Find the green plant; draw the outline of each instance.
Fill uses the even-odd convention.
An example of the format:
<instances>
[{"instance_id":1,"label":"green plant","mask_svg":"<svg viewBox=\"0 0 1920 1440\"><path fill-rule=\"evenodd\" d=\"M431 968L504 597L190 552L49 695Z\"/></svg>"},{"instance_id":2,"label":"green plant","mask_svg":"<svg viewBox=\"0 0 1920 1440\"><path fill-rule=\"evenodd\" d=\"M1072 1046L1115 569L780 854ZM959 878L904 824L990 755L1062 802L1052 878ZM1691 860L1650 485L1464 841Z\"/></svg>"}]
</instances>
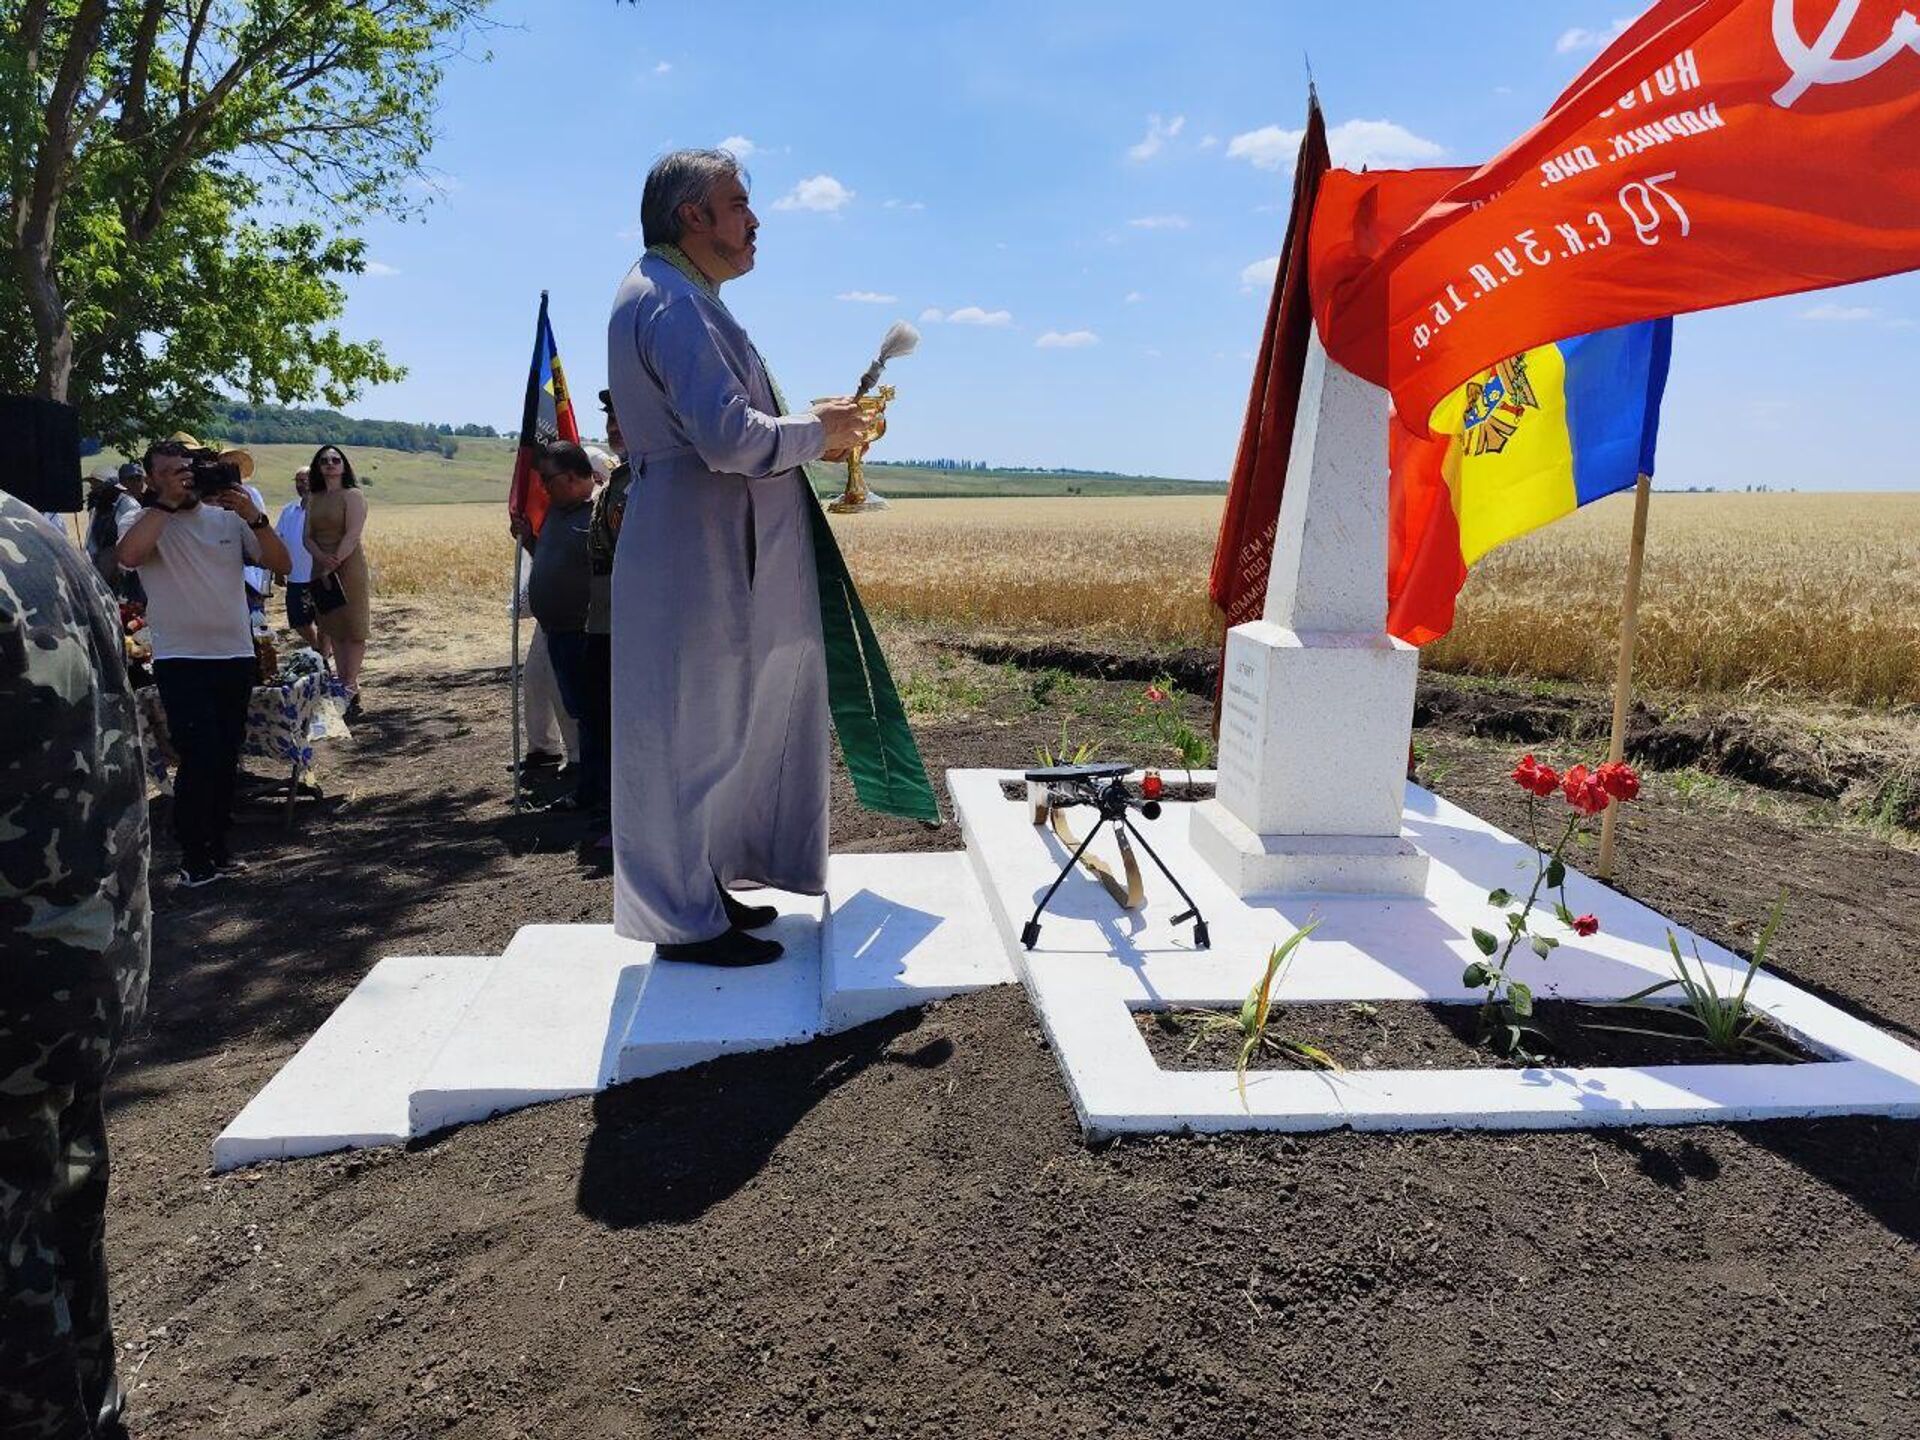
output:
<instances>
[{"instance_id":1,"label":"green plant","mask_svg":"<svg viewBox=\"0 0 1920 1440\"><path fill-rule=\"evenodd\" d=\"M1660 1038L1679 1038L1703 1042L1722 1055L1736 1056L1755 1050L1792 1063L1800 1058L1766 1037L1762 1018L1746 1008L1746 998L1755 974L1762 965L1783 913L1786 894L1783 888L1761 932L1738 988L1722 994L1694 941L1694 969L1688 965L1671 930L1666 935L1676 974L1612 1003L1612 1007L1652 1011L1685 1019L1698 1027L1700 1033L1675 1036L1670 1032L1625 1025L1593 1023L1586 1028ZM1651 997L1678 986L1682 1003L1677 1006L1652 1003Z\"/></svg>"},{"instance_id":2,"label":"green plant","mask_svg":"<svg viewBox=\"0 0 1920 1440\"><path fill-rule=\"evenodd\" d=\"M1035 753L1040 766L1046 768L1062 765L1088 763L1098 751L1098 742L1084 741L1077 745L1071 745L1068 738L1068 719L1063 716L1061 720L1059 747L1057 752L1046 746L1037 747Z\"/></svg>"},{"instance_id":3,"label":"green plant","mask_svg":"<svg viewBox=\"0 0 1920 1440\"><path fill-rule=\"evenodd\" d=\"M1465 986L1484 991L1479 1020L1480 1039L1497 1053L1526 1060L1534 1058L1524 1042L1527 1035L1541 1033L1529 1023L1535 1009L1532 987L1509 976L1510 963L1523 936L1534 954L1544 960L1562 943L1559 938L1532 932L1532 912L1544 888L1558 892L1553 914L1564 927L1583 937L1597 933L1600 924L1592 914L1575 916L1566 901L1564 853L1588 818L1600 814L1609 804L1636 799L1641 785L1636 771L1622 762L1611 762L1592 769L1577 763L1562 776L1527 753L1512 771L1512 780L1528 793L1528 825L1537 872L1523 901L1501 886L1488 893L1488 902L1503 913L1506 938L1476 926L1470 934L1483 959L1470 962L1462 974ZM1538 804L1559 789L1573 813L1549 852L1540 846Z\"/></svg>"},{"instance_id":4,"label":"green plant","mask_svg":"<svg viewBox=\"0 0 1920 1440\"><path fill-rule=\"evenodd\" d=\"M1271 950L1264 973L1235 1013L1187 1012L1181 1017L1198 1025L1198 1031L1187 1048L1190 1054L1209 1034L1230 1033L1240 1040L1236 1063L1237 1088L1244 1108L1246 1101L1246 1071L1252 1058L1262 1051L1288 1054L1313 1068L1337 1071L1342 1068L1328 1052L1312 1042L1282 1035L1273 1028L1274 1009L1273 992L1299 945L1317 928L1320 922L1316 917Z\"/></svg>"},{"instance_id":5,"label":"green plant","mask_svg":"<svg viewBox=\"0 0 1920 1440\"><path fill-rule=\"evenodd\" d=\"M1180 713L1180 690L1170 676L1162 675L1145 689L1135 707L1128 729L1129 737L1143 744L1173 751L1188 772L1188 783L1192 781L1191 770L1209 765L1214 753L1213 742L1208 735L1190 725Z\"/></svg>"}]
</instances>

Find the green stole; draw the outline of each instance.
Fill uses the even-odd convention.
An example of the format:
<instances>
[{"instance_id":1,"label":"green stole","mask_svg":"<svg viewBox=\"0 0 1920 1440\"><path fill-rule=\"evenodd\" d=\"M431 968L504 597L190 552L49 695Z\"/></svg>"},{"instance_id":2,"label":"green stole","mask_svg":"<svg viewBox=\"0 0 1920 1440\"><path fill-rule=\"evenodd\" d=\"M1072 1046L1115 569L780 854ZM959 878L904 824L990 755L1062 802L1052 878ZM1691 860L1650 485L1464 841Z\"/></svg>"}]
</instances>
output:
<instances>
[{"instance_id":1,"label":"green stole","mask_svg":"<svg viewBox=\"0 0 1920 1440\"><path fill-rule=\"evenodd\" d=\"M802 467L795 475L808 503L815 559L831 714L857 798L868 810L939 824L939 806L876 636L820 502ZM676 245L653 245L646 251L667 261L724 311L717 288ZM779 384L749 336L748 342L766 374L779 415L789 413Z\"/></svg>"}]
</instances>

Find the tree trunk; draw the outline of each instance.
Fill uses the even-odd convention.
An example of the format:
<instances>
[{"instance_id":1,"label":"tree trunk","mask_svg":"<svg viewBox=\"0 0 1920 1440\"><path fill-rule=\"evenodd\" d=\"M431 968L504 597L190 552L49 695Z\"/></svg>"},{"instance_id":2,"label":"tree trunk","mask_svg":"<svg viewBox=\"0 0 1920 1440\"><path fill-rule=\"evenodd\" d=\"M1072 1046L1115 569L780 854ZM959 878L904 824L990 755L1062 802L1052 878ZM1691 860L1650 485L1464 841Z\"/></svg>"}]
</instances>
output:
<instances>
[{"instance_id":1,"label":"tree trunk","mask_svg":"<svg viewBox=\"0 0 1920 1440\"><path fill-rule=\"evenodd\" d=\"M36 395L64 403L68 401L74 357L74 333L53 270L51 255L25 246L18 255L23 289L35 329Z\"/></svg>"},{"instance_id":2,"label":"tree trunk","mask_svg":"<svg viewBox=\"0 0 1920 1440\"><path fill-rule=\"evenodd\" d=\"M36 335L36 394L66 403L73 366L74 336L57 280L54 243L60 205L70 178L69 169L79 137L75 132L76 106L101 41L108 8L107 0L83 0L74 15L46 109L46 128L37 149L27 193L14 198L20 214L16 237L17 264ZM43 22L45 6L35 6L27 18L36 29Z\"/></svg>"}]
</instances>

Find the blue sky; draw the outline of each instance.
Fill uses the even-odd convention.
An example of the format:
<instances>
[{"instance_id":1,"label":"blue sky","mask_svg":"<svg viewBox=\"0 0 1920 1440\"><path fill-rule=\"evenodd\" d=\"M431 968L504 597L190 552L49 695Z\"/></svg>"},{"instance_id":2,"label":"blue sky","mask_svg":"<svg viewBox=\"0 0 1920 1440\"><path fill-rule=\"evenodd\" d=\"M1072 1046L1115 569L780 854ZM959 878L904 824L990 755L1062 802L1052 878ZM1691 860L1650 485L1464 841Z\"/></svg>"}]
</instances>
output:
<instances>
[{"instance_id":1,"label":"blue sky","mask_svg":"<svg viewBox=\"0 0 1920 1440\"><path fill-rule=\"evenodd\" d=\"M539 289L549 288L556 335L576 393L589 399L604 381L607 305L639 249L638 204L646 166L664 149L729 141L744 149L762 229L757 270L726 292L794 399L849 390L893 318L920 322L923 348L889 370L900 391L882 453L1220 478L1230 468L1282 227L1310 55L1340 162L1477 164L1524 130L1634 6L1578 3L1509 8L1489 31L1443 22L1430 4L1077 3L613 5L612 0L502 0L489 61L457 63L445 80L434 161L443 192L422 221L368 223L370 273L350 281L349 333L381 336L409 378L368 392L352 410L377 418L516 424ZM1661 485L1920 489L1910 425L1920 337L1920 278L1905 277L1679 320L1660 458Z\"/></svg>"}]
</instances>

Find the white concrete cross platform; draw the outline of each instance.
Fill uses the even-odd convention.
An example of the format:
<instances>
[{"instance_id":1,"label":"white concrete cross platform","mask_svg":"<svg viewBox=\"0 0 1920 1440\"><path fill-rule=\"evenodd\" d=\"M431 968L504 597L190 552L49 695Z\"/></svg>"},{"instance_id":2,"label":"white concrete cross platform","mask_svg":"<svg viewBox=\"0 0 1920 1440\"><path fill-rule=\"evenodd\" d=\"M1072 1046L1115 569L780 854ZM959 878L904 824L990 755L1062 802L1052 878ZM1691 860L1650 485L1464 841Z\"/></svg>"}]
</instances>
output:
<instances>
[{"instance_id":1,"label":"white concrete cross platform","mask_svg":"<svg viewBox=\"0 0 1920 1440\"><path fill-rule=\"evenodd\" d=\"M620 939L607 924L523 926L499 957L385 957L213 1143L214 1169L405 1141L446 1126L691 1065L725 1054L798 1043L939 998L1013 980L1013 972L965 855L951 852L834 856L825 898L762 892L783 914L768 934L784 943L786 954L775 964L737 972L654 961L650 945Z\"/></svg>"},{"instance_id":2,"label":"white concrete cross platform","mask_svg":"<svg viewBox=\"0 0 1920 1440\"><path fill-rule=\"evenodd\" d=\"M1461 982L1465 964L1478 956L1469 933L1496 916L1485 898L1497 886L1525 894L1536 871L1529 846L1414 785L1406 786L1401 837L1431 860L1420 896L1254 893L1244 897L1194 850L1188 834L1198 806L1171 804L1141 831L1192 895L1210 925L1212 948L1196 950L1190 924L1171 925L1182 904L1144 857L1147 903L1141 913L1122 912L1098 883L1077 870L1054 896L1033 951L1022 950L1017 937L1068 853L1049 830L1032 826L1025 801L1005 799L1002 787L1016 772L954 771L950 790L991 909L1052 1042L1084 1130L1092 1138L1127 1132L1465 1128L1534 1129L1711 1122L1850 1114L1920 1117L1920 1053L1764 970L1755 980L1748 1001L1823 1060L1799 1065L1696 1064L1631 1068L1248 1072L1244 1105L1233 1072L1162 1071L1137 1029L1136 1011L1238 1006L1261 974L1270 948L1317 914L1321 925L1296 952L1278 997L1283 1003L1476 1000ZM1586 877L1569 873L1566 893L1574 911L1598 916L1602 931L1586 941L1568 935L1549 961L1527 954L1513 971L1543 998L1615 1000L1671 973L1664 917ZM1703 940L1698 951L1727 988L1744 961ZM1694 936L1672 925L1688 957Z\"/></svg>"}]
</instances>

